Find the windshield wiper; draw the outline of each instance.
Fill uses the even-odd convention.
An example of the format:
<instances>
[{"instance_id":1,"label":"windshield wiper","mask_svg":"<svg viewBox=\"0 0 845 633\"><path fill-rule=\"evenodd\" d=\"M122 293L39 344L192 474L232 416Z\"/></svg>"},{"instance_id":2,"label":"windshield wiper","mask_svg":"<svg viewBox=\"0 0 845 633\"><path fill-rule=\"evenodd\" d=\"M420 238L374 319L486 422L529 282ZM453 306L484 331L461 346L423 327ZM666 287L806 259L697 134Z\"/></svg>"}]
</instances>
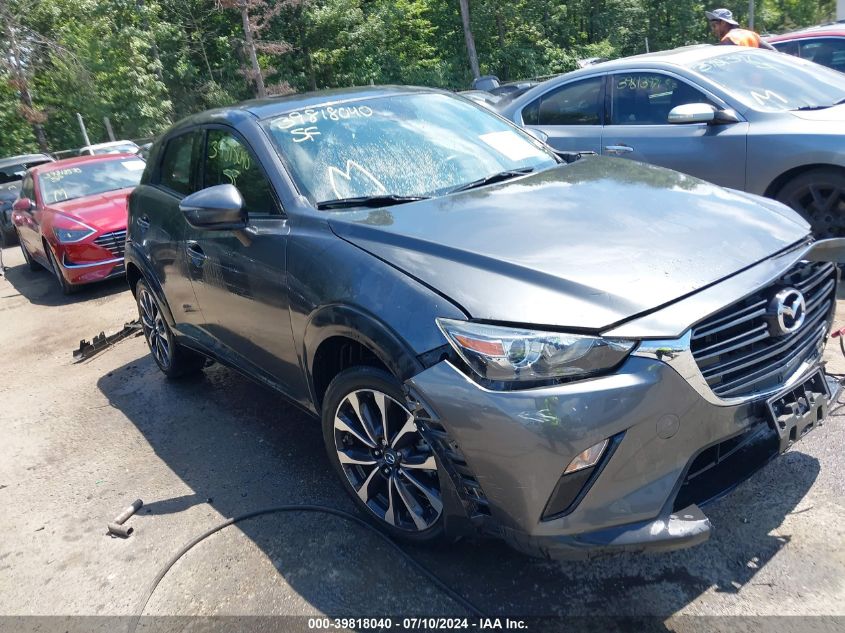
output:
<instances>
[{"instance_id":1,"label":"windshield wiper","mask_svg":"<svg viewBox=\"0 0 845 633\"><path fill-rule=\"evenodd\" d=\"M321 210L361 207L382 207L395 205L427 199L430 197L426 196L410 196L388 195L377 195L373 196L364 196L322 201L317 203L317 208Z\"/></svg>"},{"instance_id":2,"label":"windshield wiper","mask_svg":"<svg viewBox=\"0 0 845 633\"><path fill-rule=\"evenodd\" d=\"M453 193L463 191L480 187L485 185L503 181L522 175L530 173L534 171L534 167L528 167L519 169L506 170L489 175L479 179L454 188L448 193Z\"/></svg>"}]
</instances>

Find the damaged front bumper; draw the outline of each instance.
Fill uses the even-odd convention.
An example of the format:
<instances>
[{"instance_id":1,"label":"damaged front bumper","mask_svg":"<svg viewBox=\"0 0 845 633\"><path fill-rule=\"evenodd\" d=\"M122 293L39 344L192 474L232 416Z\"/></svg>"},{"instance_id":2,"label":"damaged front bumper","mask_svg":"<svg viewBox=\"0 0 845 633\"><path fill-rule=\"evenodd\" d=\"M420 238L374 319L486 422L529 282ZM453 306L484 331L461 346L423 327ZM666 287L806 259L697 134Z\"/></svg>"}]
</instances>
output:
<instances>
[{"instance_id":1,"label":"damaged front bumper","mask_svg":"<svg viewBox=\"0 0 845 633\"><path fill-rule=\"evenodd\" d=\"M445 498L447 530L475 530L501 537L522 552L552 558L581 558L622 551L665 551L693 546L709 538L711 524L697 506L724 494L780 453L784 447L783 435L771 420L770 403L763 399L723 407L707 400L666 362L632 355L613 375L561 385L520 391L491 391L477 384L449 361L443 361L406 381L408 401L451 481L454 495ZM828 390L812 397L811 407L788 407L781 412L795 417L780 420L796 440L823 420L839 386L815 366ZM571 458L608 437L610 446L593 470L570 484L578 486L567 507L550 510Z\"/></svg>"}]
</instances>

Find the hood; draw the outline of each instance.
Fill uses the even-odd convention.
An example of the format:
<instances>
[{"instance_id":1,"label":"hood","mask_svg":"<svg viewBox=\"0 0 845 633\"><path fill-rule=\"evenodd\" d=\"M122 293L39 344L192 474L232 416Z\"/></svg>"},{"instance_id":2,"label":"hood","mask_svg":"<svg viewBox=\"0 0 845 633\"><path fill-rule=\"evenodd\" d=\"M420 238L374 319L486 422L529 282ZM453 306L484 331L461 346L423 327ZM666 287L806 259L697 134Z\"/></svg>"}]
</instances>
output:
<instances>
[{"instance_id":1,"label":"hood","mask_svg":"<svg viewBox=\"0 0 845 633\"><path fill-rule=\"evenodd\" d=\"M125 228L127 223L127 199L133 188L122 189L51 204L47 207L66 215L77 218L94 228L100 229L113 230Z\"/></svg>"},{"instance_id":2,"label":"hood","mask_svg":"<svg viewBox=\"0 0 845 633\"><path fill-rule=\"evenodd\" d=\"M380 209L332 214L329 223L336 234L424 282L462 307L471 318L512 323L598 330L677 300L767 258L808 236L809 226L786 207L770 201L765 207L754 199L669 170L622 159L590 158L495 185L429 200Z\"/></svg>"},{"instance_id":3,"label":"hood","mask_svg":"<svg viewBox=\"0 0 845 633\"><path fill-rule=\"evenodd\" d=\"M800 119L811 121L832 122L836 122L845 123L845 104L841 105L835 106L818 110L796 111L789 111L792 115ZM827 131L830 133L845 133L845 126L837 126Z\"/></svg>"}]
</instances>

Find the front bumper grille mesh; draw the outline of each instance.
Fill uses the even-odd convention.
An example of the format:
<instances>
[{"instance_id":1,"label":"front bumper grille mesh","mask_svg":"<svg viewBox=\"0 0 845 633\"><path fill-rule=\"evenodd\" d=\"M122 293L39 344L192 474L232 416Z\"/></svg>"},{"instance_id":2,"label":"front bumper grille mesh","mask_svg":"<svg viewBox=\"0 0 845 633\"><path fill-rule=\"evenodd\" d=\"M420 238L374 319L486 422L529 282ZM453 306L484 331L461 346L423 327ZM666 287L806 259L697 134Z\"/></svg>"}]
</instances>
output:
<instances>
[{"instance_id":1,"label":"front bumper grille mesh","mask_svg":"<svg viewBox=\"0 0 845 633\"><path fill-rule=\"evenodd\" d=\"M94 243L110 251L114 257L124 257L126 234L126 230L121 230L101 235L94 240Z\"/></svg>"},{"instance_id":2,"label":"front bumper grille mesh","mask_svg":"<svg viewBox=\"0 0 845 633\"><path fill-rule=\"evenodd\" d=\"M835 303L836 271L834 264L801 261L778 280L712 316L694 327L691 338L691 350L698 366L713 393L722 398L742 397L775 390L805 361L817 354L830 326ZM804 295L806 306L806 319L798 331L776 337L770 333L767 317L768 307L773 296L780 290L787 287L796 288Z\"/></svg>"}]
</instances>

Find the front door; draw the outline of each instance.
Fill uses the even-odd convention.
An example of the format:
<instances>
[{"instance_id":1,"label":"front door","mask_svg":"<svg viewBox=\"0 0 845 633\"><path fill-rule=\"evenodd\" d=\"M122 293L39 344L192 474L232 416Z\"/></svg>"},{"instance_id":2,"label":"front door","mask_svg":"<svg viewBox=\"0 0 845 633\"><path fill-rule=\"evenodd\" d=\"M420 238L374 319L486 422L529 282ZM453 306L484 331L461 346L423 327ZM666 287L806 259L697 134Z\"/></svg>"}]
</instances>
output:
<instances>
[{"instance_id":1,"label":"front door","mask_svg":"<svg viewBox=\"0 0 845 633\"><path fill-rule=\"evenodd\" d=\"M658 72L624 72L609 75L609 119L603 133L602 153L670 168L723 186L744 190L746 169L746 139L749 125L745 122L711 125L704 123L682 124L668 124L668 114L675 106L693 103L709 103L719 109L719 105L698 88L674 76Z\"/></svg>"},{"instance_id":2,"label":"front door","mask_svg":"<svg viewBox=\"0 0 845 633\"><path fill-rule=\"evenodd\" d=\"M204 321L202 326L218 347L217 353L295 397L306 392L292 336L286 280L286 254L289 231L288 221L264 171L245 141L231 127L215 126L207 129L200 164L201 188L229 183L237 187L243 197L249 220L245 229L236 231L202 230L189 227L184 244L188 269Z\"/></svg>"}]
</instances>

